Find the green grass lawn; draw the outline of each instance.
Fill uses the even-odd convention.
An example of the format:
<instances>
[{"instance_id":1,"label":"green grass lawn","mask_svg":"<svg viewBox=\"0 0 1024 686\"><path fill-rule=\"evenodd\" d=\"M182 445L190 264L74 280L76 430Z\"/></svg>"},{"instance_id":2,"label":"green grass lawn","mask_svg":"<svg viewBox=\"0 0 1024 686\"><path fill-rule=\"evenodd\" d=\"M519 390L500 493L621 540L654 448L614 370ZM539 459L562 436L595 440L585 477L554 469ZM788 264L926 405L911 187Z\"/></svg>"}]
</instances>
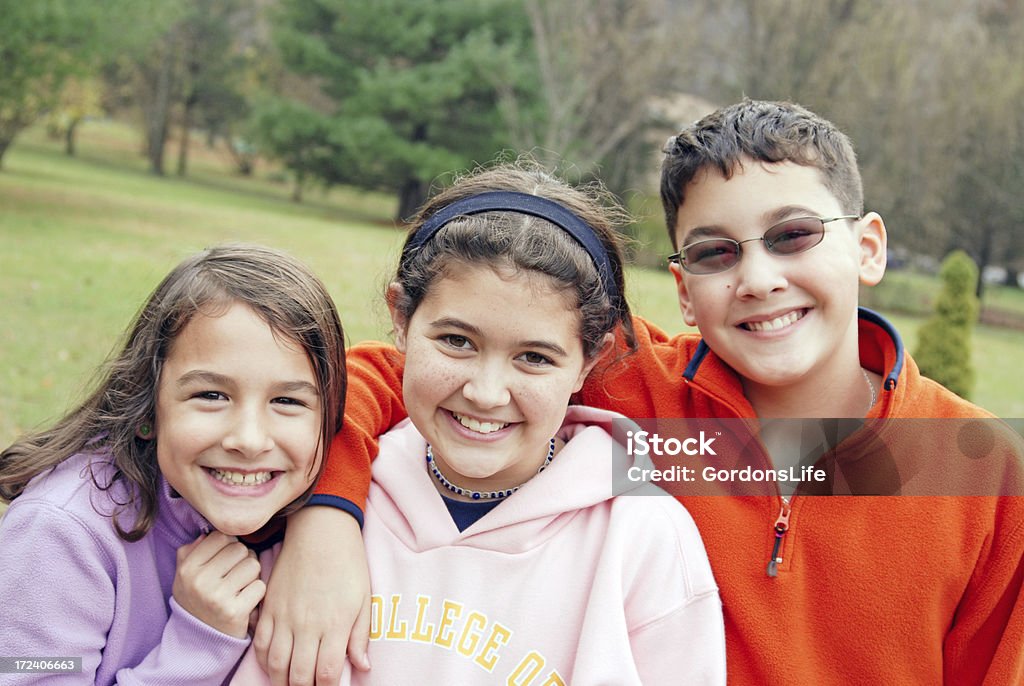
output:
<instances>
[{"instance_id":1,"label":"green grass lawn","mask_svg":"<svg viewBox=\"0 0 1024 686\"><path fill-rule=\"evenodd\" d=\"M142 160L118 159L117 144L126 129L113 124L95 123L84 127L80 158L68 158L35 131L18 141L6 157L0 179L0 379L7 391L0 400L0 443L7 445L17 434L57 415L77 398L147 295L172 266L186 255L224 240L258 242L287 250L310 264L325 282L338 305L350 341L386 336L385 310L378 299L404 234L387 219L394 210L390 196L346 190L310 194L310 202L298 205L288 200L289 189L262 179L242 180L217 169L226 162L196 154L194 179L156 178L145 172ZM115 152L108 157L101 143L112 140Z\"/></svg>"},{"instance_id":2,"label":"green grass lawn","mask_svg":"<svg viewBox=\"0 0 1024 686\"><path fill-rule=\"evenodd\" d=\"M189 178L155 178L146 172L134 131L121 124L92 121L83 126L78 158L68 158L36 129L19 139L5 159L0 179L0 378L6 392L0 398L0 445L7 445L20 433L53 419L78 398L138 307L164 274L182 257L211 244L231 240L257 242L285 249L309 263L322 277L337 302L350 342L387 336L389 327L380 295L404 235L390 220L395 204L390 196L345 189L309 193L305 204L290 203L288 186L271 181L272 169L262 168L254 179L232 176L227 158L195 144ZM973 351L979 379L974 400L1004 417L1024 417L1024 332L979 327ZM633 268L627 277L635 310L674 332L682 328L669 273ZM912 349L920 319L899 317L897 321Z\"/></svg>"}]
</instances>

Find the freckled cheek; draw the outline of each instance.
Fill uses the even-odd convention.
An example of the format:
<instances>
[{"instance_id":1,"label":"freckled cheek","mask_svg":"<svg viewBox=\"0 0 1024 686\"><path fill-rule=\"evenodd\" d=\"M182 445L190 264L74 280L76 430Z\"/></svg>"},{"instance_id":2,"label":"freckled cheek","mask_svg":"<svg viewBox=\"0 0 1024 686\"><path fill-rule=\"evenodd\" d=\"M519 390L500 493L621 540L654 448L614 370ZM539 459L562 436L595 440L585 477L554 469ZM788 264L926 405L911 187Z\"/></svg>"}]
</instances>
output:
<instances>
[{"instance_id":1,"label":"freckled cheek","mask_svg":"<svg viewBox=\"0 0 1024 686\"><path fill-rule=\"evenodd\" d=\"M449 394L459 388L464 382L465 374L460 374L458 370L447 364L439 363L430 365L407 365L405 375L405 388L415 394L431 397L441 394Z\"/></svg>"},{"instance_id":2,"label":"freckled cheek","mask_svg":"<svg viewBox=\"0 0 1024 686\"><path fill-rule=\"evenodd\" d=\"M525 387L521 387L515 391L515 398L520 407L529 409L536 418L549 418L553 416L560 416L565 410L572 391L572 383L567 377L543 384L531 384Z\"/></svg>"}]
</instances>

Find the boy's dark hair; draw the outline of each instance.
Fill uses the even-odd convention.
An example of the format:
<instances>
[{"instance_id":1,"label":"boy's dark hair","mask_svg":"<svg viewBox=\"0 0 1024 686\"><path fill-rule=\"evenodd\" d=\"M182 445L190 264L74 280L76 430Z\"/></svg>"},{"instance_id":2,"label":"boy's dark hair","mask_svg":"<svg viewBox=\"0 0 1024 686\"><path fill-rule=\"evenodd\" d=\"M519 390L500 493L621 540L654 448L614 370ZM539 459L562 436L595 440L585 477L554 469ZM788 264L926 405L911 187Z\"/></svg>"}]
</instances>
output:
<instances>
[{"instance_id":1,"label":"boy's dark hair","mask_svg":"<svg viewBox=\"0 0 1024 686\"><path fill-rule=\"evenodd\" d=\"M863 215L863 187L851 141L834 124L798 105L787 102L746 100L718 110L687 127L665 144L660 191L670 240L676 250L676 221L679 208L685 201L685 186L704 168L716 168L728 179L745 158L771 163L788 161L820 170L825 187L837 197L845 214Z\"/></svg>"},{"instance_id":2,"label":"boy's dark hair","mask_svg":"<svg viewBox=\"0 0 1024 686\"><path fill-rule=\"evenodd\" d=\"M8 501L18 496L33 477L82 451L110 454L115 468L110 483L95 483L105 491L119 481L126 483L129 499L114 516L114 524L123 540L136 541L152 528L157 514L159 475L155 441L137 436L139 426L155 424L157 391L162 370L174 340L197 313L215 316L237 302L250 307L278 336L299 346L309 360L321 400L321 431L318 448L324 450L317 475L323 470L328 446L341 425L346 387L346 373L343 331L336 309L324 285L306 266L285 253L255 245L221 245L189 257L176 266L154 290L130 326L124 344L107 363L98 387L90 397L48 429L22 438L0 454L0 497ZM127 532L120 525L120 512L134 512L135 523ZM313 486L280 513L287 514L301 506L313 491Z\"/></svg>"},{"instance_id":3,"label":"boy's dark hair","mask_svg":"<svg viewBox=\"0 0 1024 686\"><path fill-rule=\"evenodd\" d=\"M630 311L624 295L622 237L615 225L628 219L628 215L604 188L597 184L575 187L554 176L534 161L525 158L483 169L457 179L453 184L429 200L414 219L406 245L430 217L454 202L490 191L513 191L538 196L558 203L573 213L591 228L608 256L612 281L619 295L608 293L593 259L566 231L546 219L511 211L493 211L458 217L447 223L427 242L411 251L404 250L394 281L402 286L400 294L388 293L392 303L408 322L435 281L449 270L465 265L486 264L496 268L535 271L549 276L573 295L574 305L580 313L584 354L589 359L598 352L605 334L615 332L620 325L628 348L635 349L635 340Z\"/></svg>"}]
</instances>

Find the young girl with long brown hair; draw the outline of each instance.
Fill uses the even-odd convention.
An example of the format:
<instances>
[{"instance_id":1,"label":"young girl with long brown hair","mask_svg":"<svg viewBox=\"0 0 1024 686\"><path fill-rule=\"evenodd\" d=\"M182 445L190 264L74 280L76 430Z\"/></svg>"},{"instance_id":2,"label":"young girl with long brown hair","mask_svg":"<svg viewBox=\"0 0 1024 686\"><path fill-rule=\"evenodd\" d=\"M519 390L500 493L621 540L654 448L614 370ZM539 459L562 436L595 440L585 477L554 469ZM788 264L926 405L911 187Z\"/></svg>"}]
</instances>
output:
<instances>
[{"instance_id":1,"label":"young girl with long brown hair","mask_svg":"<svg viewBox=\"0 0 1024 686\"><path fill-rule=\"evenodd\" d=\"M229 245L210 249L183 261L159 285L132 323L122 349L113 357L98 390L51 428L24 438L0 453L0 494L12 503L0 525L0 655L13 657L21 673L0 675L1 683L62 682L106 684L222 684L249 643L249 618L265 591L255 553L238 540L304 503L322 466L324 449L340 426L346 385L342 328L335 307L321 282L303 265L281 252L255 246Z\"/></svg>"}]
</instances>

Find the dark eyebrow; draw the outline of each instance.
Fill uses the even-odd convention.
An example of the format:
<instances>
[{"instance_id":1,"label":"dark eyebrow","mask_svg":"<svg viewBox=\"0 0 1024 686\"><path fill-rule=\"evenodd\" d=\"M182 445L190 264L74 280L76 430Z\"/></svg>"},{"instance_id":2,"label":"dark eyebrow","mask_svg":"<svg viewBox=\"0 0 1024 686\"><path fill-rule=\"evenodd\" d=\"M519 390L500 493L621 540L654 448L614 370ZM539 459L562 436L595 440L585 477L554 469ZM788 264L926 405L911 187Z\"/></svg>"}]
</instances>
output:
<instances>
[{"instance_id":1,"label":"dark eyebrow","mask_svg":"<svg viewBox=\"0 0 1024 686\"><path fill-rule=\"evenodd\" d=\"M762 215L763 228L760 230L765 230L785 220L800 217L817 217L822 215L806 206L798 205L785 205L768 211ZM709 225L696 227L686 233L683 245L690 245L697 239L728 237L728 232L720 225Z\"/></svg>"},{"instance_id":2,"label":"dark eyebrow","mask_svg":"<svg viewBox=\"0 0 1024 686\"><path fill-rule=\"evenodd\" d=\"M481 331L478 327L453 317L444 317L430 322L430 327L439 329L452 328L457 329L478 336L482 335ZM541 340L527 340L518 342L516 347L539 349L544 350L556 356L565 357L569 354L562 347L553 342Z\"/></svg>"},{"instance_id":3,"label":"dark eyebrow","mask_svg":"<svg viewBox=\"0 0 1024 686\"><path fill-rule=\"evenodd\" d=\"M468 323L453 317L444 317L430 322L430 327L439 329L452 328L459 329L475 335L481 335L480 329Z\"/></svg>"},{"instance_id":4,"label":"dark eyebrow","mask_svg":"<svg viewBox=\"0 0 1024 686\"><path fill-rule=\"evenodd\" d=\"M726 233L724 229L716 225L709 225L695 228L686 233L683 245L689 245L699 240L707 238L716 238L725 237Z\"/></svg>"},{"instance_id":5,"label":"dark eyebrow","mask_svg":"<svg viewBox=\"0 0 1024 686\"><path fill-rule=\"evenodd\" d=\"M288 394L293 393L308 393L315 396L319 396L319 392L316 386L308 381L300 380L283 382L274 386L276 392Z\"/></svg>"},{"instance_id":6,"label":"dark eyebrow","mask_svg":"<svg viewBox=\"0 0 1024 686\"><path fill-rule=\"evenodd\" d=\"M786 205L772 210L764 214L765 229L778 223L792 218L813 217L819 217L824 215L803 205Z\"/></svg>"},{"instance_id":7,"label":"dark eyebrow","mask_svg":"<svg viewBox=\"0 0 1024 686\"><path fill-rule=\"evenodd\" d=\"M519 344L520 347L545 350L557 357L567 357L568 353L560 346L551 342L540 340L531 340L529 341L524 341Z\"/></svg>"},{"instance_id":8,"label":"dark eyebrow","mask_svg":"<svg viewBox=\"0 0 1024 686\"><path fill-rule=\"evenodd\" d=\"M177 379L176 384L179 388L191 385L202 385L206 384L223 387L231 387L236 384L232 378L218 373L205 370L191 370ZM275 393L293 393L304 392L319 396L319 392L314 384L304 380L292 380L278 383L273 386Z\"/></svg>"},{"instance_id":9,"label":"dark eyebrow","mask_svg":"<svg viewBox=\"0 0 1024 686\"><path fill-rule=\"evenodd\" d=\"M176 384L180 388L188 385L203 384L226 386L233 383L230 377L210 371L202 370L191 370L177 379Z\"/></svg>"}]
</instances>

